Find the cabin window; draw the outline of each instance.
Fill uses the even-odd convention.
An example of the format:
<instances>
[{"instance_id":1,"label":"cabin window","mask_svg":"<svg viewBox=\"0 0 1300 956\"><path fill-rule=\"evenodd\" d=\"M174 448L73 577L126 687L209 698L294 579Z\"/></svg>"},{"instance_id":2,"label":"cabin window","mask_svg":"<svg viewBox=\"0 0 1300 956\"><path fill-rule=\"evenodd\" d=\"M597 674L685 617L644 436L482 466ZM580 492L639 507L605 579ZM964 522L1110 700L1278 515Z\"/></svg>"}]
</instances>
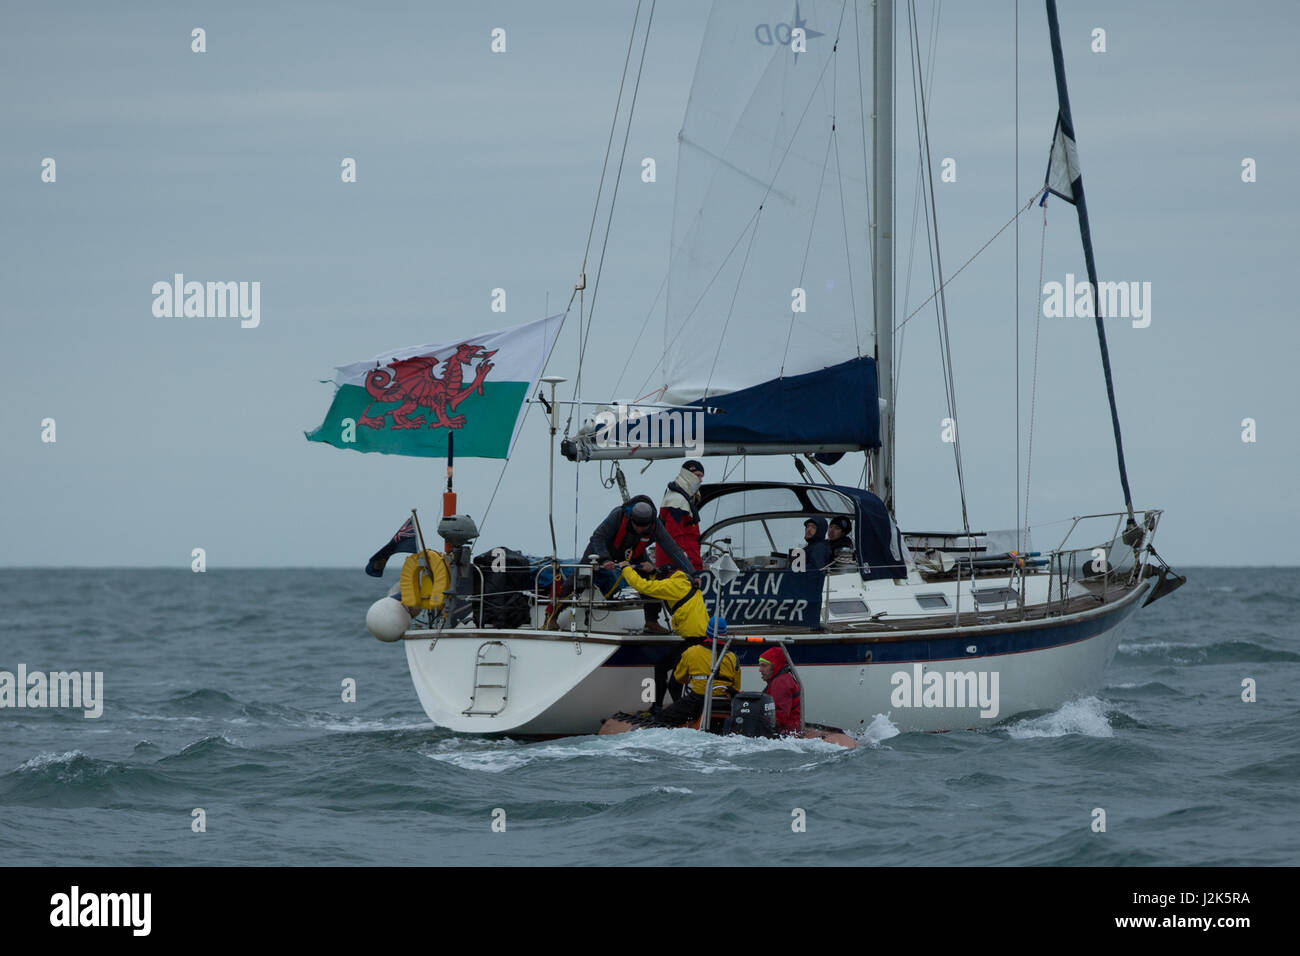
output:
<instances>
[{"instance_id":1,"label":"cabin window","mask_svg":"<svg viewBox=\"0 0 1300 956\"><path fill-rule=\"evenodd\" d=\"M829 610L832 615L843 615L864 614L868 613L868 607L865 602L859 599L846 599L836 600L832 599L829 603Z\"/></svg>"},{"instance_id":2,"label":"cabin window","mask_svg":"<svg viewBox=\"0 0 1300 956\"><path fill-rule=\"evenodd\" d=\"M759 567L786 568L790 566L790 550L805 546L804 527L807 515L791 515L748 519L731 523L717 530L712 529L702 537L702 554L707 561L718 553L716 548L709 546L710 542L727 549L742 568Z\"/></svg>"},{"instance_id":3,"label":"cabin window","mask_svg":"<svg viewBox=\"0 0 1300 956\"><path fill-rule=\"evenodd\" d=\"M972 594L976 603L983 605L991 605L995 604L1008 605L1016 603L1018 598L1018 593L1015 588L1007 587L997 587L993 588L973 589Z\"/></svg>"},{"instance_id":4,"label":"cabin window","mask_svg":"<svg viewBox=\"0 0 1300 956\"><path fill-rule=\"evenodd\" d=\"M917 602L922 609L944 609L948 607L949 603L945 595L941 593L934 593L930 594L921 594L916 596Z\"/></svg>"}]
</instances>

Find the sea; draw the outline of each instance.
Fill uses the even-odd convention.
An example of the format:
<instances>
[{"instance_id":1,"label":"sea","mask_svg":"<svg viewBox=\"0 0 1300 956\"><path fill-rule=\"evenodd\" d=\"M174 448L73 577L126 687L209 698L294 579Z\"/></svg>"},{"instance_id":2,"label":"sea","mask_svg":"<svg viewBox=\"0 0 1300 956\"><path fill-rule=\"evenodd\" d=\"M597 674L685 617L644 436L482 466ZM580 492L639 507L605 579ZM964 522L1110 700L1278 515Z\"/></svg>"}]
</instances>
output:
<instances>
[{"instance_id":1,"label":"sea","mask_svg":"<svg viewBox=\"0 0 1300 956\"><path fill-rule=\"evenodd\" d=\"M534 742L464 736L433 727L420 708L400 645L378 643L364 629L364 612L386 587L356 570L0 570L0 670L102 672L102 714L86 717L85 708L0 708L0 862L6 865L249 866L417 865L535 866L720 864L898 866L926 865L1267 866L1300 864L1300 568L1190 568L1188 584L1131 621L1100 692L1048 712L1012 716L988 731L900 735L885 713L875 718L852 751L817 741L766 741L666 730Z\"/></svg>"}]
</instances>

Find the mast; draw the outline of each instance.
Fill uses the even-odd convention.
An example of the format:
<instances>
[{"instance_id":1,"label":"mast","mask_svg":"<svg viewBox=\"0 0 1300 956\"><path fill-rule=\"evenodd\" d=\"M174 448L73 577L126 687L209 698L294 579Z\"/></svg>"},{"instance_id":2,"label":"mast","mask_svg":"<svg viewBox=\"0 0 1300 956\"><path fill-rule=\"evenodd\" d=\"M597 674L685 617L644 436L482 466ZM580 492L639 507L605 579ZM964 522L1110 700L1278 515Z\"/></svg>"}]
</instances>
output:
<instances>
[{"instance_id":1,"label":"mast","mask_svg":"<svg viewBox=\"0 0 1300 956\"><path fill-rule=\"evenodd\" d=\"M1058 137L1064 137L1064 150L1071 179L1070 188L1073 196L1066 196L1053 189L1055 193L1076 206L1089 283L1091 288L1094 315L1111 416L1120 476L1130 528L1136 525L1127 474L1100 299L1098 295L1097 274L1081 174L1077 168L1077 148L1067 90L1057 11L1055 0L1046 0L1056 84L1059 104Z\"/></svg>"},{"instance_id":2,"label":"mast","mask_svg":"<svg viewBox=\"0 0 1300 956\"><path fill-rule=\"evenodd\" d=\"M893 153L894 102L893 91L893 0L874 0L873 34L874 38L873 121L873 168L874 218L871 225L874 250L875 339L879 397L884 400L880 421L881 446L877 453L877 491L890 513L894 513L894 452L895 414L893 394L893 346L894 312L893 278L894 262Z\"/></svg>"}]
</instances>

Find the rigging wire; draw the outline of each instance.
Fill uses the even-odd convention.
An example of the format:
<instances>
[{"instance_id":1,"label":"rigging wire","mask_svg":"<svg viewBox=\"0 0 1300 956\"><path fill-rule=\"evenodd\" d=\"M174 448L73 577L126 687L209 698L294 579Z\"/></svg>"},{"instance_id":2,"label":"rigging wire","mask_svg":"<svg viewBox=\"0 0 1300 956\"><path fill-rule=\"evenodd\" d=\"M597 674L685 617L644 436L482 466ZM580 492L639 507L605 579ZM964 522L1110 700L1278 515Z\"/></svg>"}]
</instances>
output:
<instances>
[{"instance_id":1,"label":"rigging wire","mask_svg":"<svg viewBox=\"0 0 1300 956\"><path fill-rule=\"evenodd\" d=\"M613 389L613 394L617 395L633 358L637 353L642 336L651 323L651 319L667 285L668 274L666 271L664 277L639 331Z\"/></svg>"},{"instance_id":2,"label":"rigging wire","mask_svg":"<svg viewBox=\"0 0 1300 956\"><path fill-rule=\"evenodd\" d=\"M757 233L763 207L767 201L798 137L799 131L807 117L818 92L822 88L827 70L835 58L834 51L838 45L848 4L845 0L836 29L832 55L828 56L794 127L774 171L766 185L765 190L752 219L753 227L744 262L741 267L728 311L723 323L705 388L705 396L707 397L720 353L733 314L736 300L754 239Z\"/></svg>"},{"instance_id":3,"label":"rigging wire","mask_svg":"<svg viewBox=\"0 0 1300 956\"><path fill-rule=\"evenodd\" d=\"M831 149L835 140L834 121L832 118L832 129L828 139L815 199L797 285L803 289L808 260L810 253L827 168L829 164ZM784 378L785 365L797 315L792 308L779 375Z\"/></svg>"},{"instance_id":4,"label":"rigging wire","mask_svg":"<svg viewBox=\"0 0 1300 956\"><path fill-rule=\"evenodd\" d=\"M1036 406L1036 391L1039 349L1039 333L1043 309L1037 308L1034 338L1034 351L1031 393L1031 410L1029 422L1026 462L1024 519L1023 526L1027 537L1030 531L1029 520L1030 483L1032 463L1032 453ZM1041 289L1043 280L1047 221L1047 212L1045 204L1043 210L1042 234L1040 242L1040 268L1037 288Z\"/></svg>"},{"instance_id":5,"label":"rigging wire","mask_svg":"<svg viewBox=\"0 0 1300 956\"><path fill-rule=\"evenodd\" d=\"M932 293L895 327L895 332L901 330L908 322L922 311L932 301L959 275L1025 212L1041 198L1041 189L1036 189L1033 195L1019 208L1014 216L1006 222L974 253Z\"/></svg>"},{"instance_id":6,"label":"rigging wire","mask_svg":"<svg viewBox=\"0 0 1300 956\"><path fill-rule=\"evenodd\" d=\"M840 154L835 105L838 85L838 71L833 78L833 103L831 136L835 144L836 178L839 189L841 221L844 242L845 262L850 302L850 311L853 319L855 338L855 355L861 358L862 352L859 318L856 307L856 298L853 281L853 263L849 240L843 170ZM864 185L867 178L864 174Z\"/></svg>"},{"instance_id":7,"label":"rigging wire","mask_svg":"<svg viewBox=\"0 0 1300 956\"><path fill-rule=\"evenodd\" d=\"M623 141L607 216L592 294L592 305L587 311L586 324L580 333L578 368L575 384L575 403L571 408L565 426L565 435L569 434L575 408L580 412L582 375L586 345L589 338L602 277L609 239L626 157L627 148L647 52L656 4L656 0L652 0L647 19L637 73L628 110ZM580 521L580 486L581 468L575 468L574 525L574 554L578 553L578 528ZM586 252L583 267L583 285L585 288ZM634 20L633 39L635 38L636 25ZM626 79L626 60L623 80ZM619 98L621 102L622 90L621 83ZM615 124L618 115L616 105ZM640 4L638 0L638 18ZM629 55L632 44L630 40Z\"/></svg>"},{"instance_id":8,"label":"rigging wire","mask_svg":"<svg viewBox=\"0 0 1300 956\"><path fill-rule=\"evenodd\" d=\"M490 515L492 507L511 459L507 457L503 463L488 503L483 512L483 516L478 525L479 537L483 537L483 530ZM524 412L524 417L519 426L519 434L522 432L534 404L530 400Z\"/></svg>"},{"instance_id":9,"label":"rigging wire","mask_svg":"<svg viewBox=\"0 0 1300 956\"><path fill-rule=\"evenodd\" d=\"M932 254L932 276L937 287L936 319L940 336L940 349L949 414L953 424L953 445L964 531L969 535L969 523L961 452L960 425L958 419L954 373L944 290L941 255L938 239L937 206L934 193L931 153L928 137L928 120L924 87L918 88L920 117L918 135L924 138L924 156L929 196L929 219L932 229L927 229L927 241L933 231ZM919 32L916 27L915 0L908 0L912 15L908 20L915 56L914 83L920 83L920 59Z\"/></svg>"},{"instance_id":10,"label":"rigging wire","mask_svg":"<svg viewBox=\"0 0 1300 956\"><path fill-rule=\"evenodd\" d=\"M903 312L906 312L911 289L912 272L915 261L918 234L917 223L921 209L922 193L921 187L922 167L920 152L918 147L918 163L914 187L914 195L906 276L903 286L904 302ZM930 89L932 103L934 94L934 72L937 61L938 27L941 2L933 6L929 33L930 41L928 52L929 56L925 86ZM894 350L893 388L889 400L896 404L900 386L904 334L899 334L896 340ZM904 332L905 321L895 328Z\"/></svg>"},{"instance_id":11,"label":"rigging wire","mask_svg":"<svg viewBox=\"0 0 1300 956\"><path fill-rule=\"evenodd\" d=\"M616 130L632 51L634 47L642 0L638 0L621 79L599 183L583 259L582 270L585 285L585 274L609 163L609 159ZM580 396L582 361L585 351L586 337L582 322L582 308L580 304L579 331L579 355L578 370L575 382L575 397ZM644 65L645 47L648 43L650 22L653 17L655 0L652 0L650 16L647 20L646 34L628 118L629 130L631 121L631 112L635 105L636 94ZM502 467L480 524L480 532L485 525L511 459L507 457ZM575 284L561 320L561 330L571 310L575 300L579 298L580 288ZM613 206L617 196L617 189L622 170L621 160L603 242L608 243L609 223L612 219ZM558 345L559 335L558 331L542 364L541 372L544 373ZM603 265L605 245L603 245L596 286L593 290L593 312L595 300L595 292L599 283L600 269ZM576 401L571 410L564 429L567 435L572 421L573 408L581 406ZM518 428L521 433L532 407L530 403ZM627 141L626 133L622 151L625 156Z\"/></svg>"},{"instance_id":12,"label":"rigging wire","mask_svg":"<svg viewBox=\"0 0 1300 956\"><path fill-rule=\"evenodd\" d=\"M662 366L667 356L667 350L685 330L690 321L714 283L720 276L741 242L754 224L761 210L761 205L751 216L736 238L723 260L697 299L695 304L683 320L681 326L671 340L666 343L664 351L657 362L650 368L638 389L638 393L644 394L645 389L656 370Z\"/></svg>"},{"instance_id":13,"label":"rigging wire","mask_svg":"<svg viewBox=\"0 0 1300 956\"><path fill-rule=\"evenodd\" d=\"M854 2L855 26L855 45L857 64L859 118L861 138L863 167L864 171L871 169L866 144L866 103L863 79L861 53L862 45L862 33L858 13L858 4ZM866 227L872 281L873 325L873 340L874 329L878 327L874 314L874 304L875 250L871 235L871 225L875 220L869 176L864 175L864 190L867 214Z\"/></svg>"},{"instance_id":14,"label":"rigging wire","mask_svg":"<svg viewBox=\"0 0 1300 956\"><path fill-rule=\"evenodd\" d=\"M580 333L578 368L575 384L575 399L580 395L583 365L586 344L589 337L605 259L625 161L631 126L643 70L657 0L652 0L647 19L638 69L627 116L624 136L598 262L591 307L587 312L586 325ZM565 427L565 434L569 433L575 406L571 407ZM585 252L582 273L585 275L587 256ZM622 82L620 86L619 103L622 97ZM617 124L618 108L616 104L615 123ZM625 61L624 82L626 78L627 65ZM637 27L634 21L633 40ZM608 150L607 146L606 165L608 162ZM591 245L589 235L588 252ZM629 57L632 44L630 40ZM638 18L640 4L638 0ZM602 183L605 174L603 170Z\"/></svg>"},{"instance_id":15,"label":"rigging wire","mask_svg":"<svg viewBox=\"0 0 1300 956\"><path fill-rule=\"evenodd\" d=\"M1015 216L1014 245L1015 275L1014 282L1015 347L1014 352L1015 373L1016 461L1016 506L1014 510L1017 518L1017 551L1023 553L1026 549L1019 517L1021 428L1020 363L1020 239L1019 213ZM1019 134L1020 112L1019 77L1019 0L1014 1L1014 114L1014 170L1015 182L1014 195L1018 201L1020 194L1019 161Z\"/></svg>"}]
</instances>

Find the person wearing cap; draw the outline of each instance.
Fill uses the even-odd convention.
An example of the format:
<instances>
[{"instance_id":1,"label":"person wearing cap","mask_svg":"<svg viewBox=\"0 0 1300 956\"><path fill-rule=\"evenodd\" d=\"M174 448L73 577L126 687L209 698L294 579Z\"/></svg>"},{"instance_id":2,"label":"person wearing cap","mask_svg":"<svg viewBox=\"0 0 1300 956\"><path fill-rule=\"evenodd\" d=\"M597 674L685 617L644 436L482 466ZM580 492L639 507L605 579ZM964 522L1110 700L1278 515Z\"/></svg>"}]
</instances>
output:
<instances>
[{"instance_id":1,"label":"person wearing cap","mask_svg":"<svg viewBox=\"0 0 1300 956\"><path fill-rule=\"evenodd\" d=\"M766 683L764 692L771 696L775 705L777 730L781 734L797 734L802 731L801 694L799 683L794 677L782 647L772 647L762 653L759 663L760 676Z\"/></svg>"},{"instance_id":2,"label":"person wearing cap","mask_svg":"<svg viewBox=\"0 0 1300 956\"><path fill-rule=\"evenodd\" d=\"M655 566L646 553L649 546L654 543L660 564L671 564L690 575L695 571L688 557L684 554L658 520L652 499L644 495L638 495L610 512L595 530L584 553L584 562L595 558L605 571L615 571L619 562L626 561L648 574L654 571ZM647 626L647 633L667 634L671 633L657 624L658 605L653 605L655 622L653 628Z\"/></svg>"},{"instance_id":3,"label":"person wearing cap","mask_svg":"<svg viewBox=\"0 0 1300 956\"><path fill-rule=\"evenodd\" d=\"M674 481L668 484L659 511L660 521L677 544L690 560L696 571L703 569L700 546L700 530L698 505L700 499L699 488L704 475L704 466L697 460L692 459L685 462Z\"/></svg>"},{"instance_id":4,"label":"person wearing cap","mask_svg":"<svg viewBox=\"0 0 1300 956\"><path fill-rule=\"evenodd\" d=\"M670 559L660 563L670 563L690 574L694 569L690 561L659 522L652 500L644 495L638 495L611 511L592 534L585 555L598 558L604 569L613 570L619 561L626 560L634 564L644 565L647 572L655 568L647 561L646 550L652 543L662 550L660 557Z\"/></svg>"},{"instance_id":5,"label":"person wearing cap","mask_svg":"<svg viewBox=\"0 0 1300 956\"><path fill-rule=\"evenodd\" d=\"M827 539L827 519L817 516L805 520L804 531L805 542L803 546L805 557L805 570L812 571L819 571L824 569L831 560L831 551Z\"/></svg>"},{"instance_id":6,"label":"person wearing cap","mask_svg":"<svg viewBox=\"0 0 1300 956\"><path fill-rule=\"evenodd\" d=\"M837 515L831 519L827 534L827 540L831 553L830 565L838 569L855 567L857 562L850 534L852 527L851 521L847 516Z\"/></svg>"},{"instance_id":7,"label":"person wearing cap","mask_svg":"<svg viewBox=\"0 0 1300 956\"><path fill-rule=\"evenodd\" d=\"M714 658L721 650L726 638L726 621L718 616L709 619L706 637L701 641L692 642L683 652L672 676L684 687L683 697L658 712L655 722L655 726L681 726L702 716L710 674L713 674L712 694L715 712L720 713L730 709L726 703L740 688L740 671L737 656L730 650L722 656L714 672Z\"/></svg>"}]
</instances>

